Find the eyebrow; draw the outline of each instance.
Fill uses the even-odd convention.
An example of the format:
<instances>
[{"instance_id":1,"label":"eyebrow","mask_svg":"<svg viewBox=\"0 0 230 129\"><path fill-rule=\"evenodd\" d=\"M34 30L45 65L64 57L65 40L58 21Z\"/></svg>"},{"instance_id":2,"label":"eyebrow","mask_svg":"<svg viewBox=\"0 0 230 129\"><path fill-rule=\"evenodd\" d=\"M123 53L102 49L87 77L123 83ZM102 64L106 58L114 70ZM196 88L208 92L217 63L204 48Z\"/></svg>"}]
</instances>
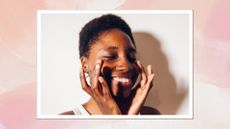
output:
<instances>
[{"instance_id":1,"label":"eyebrow","mask_svg":"<svg viewBox=\"0 0 230 129\"><path fill-rule=\"evenodd\" d=\"M118 47L116 46L110 46L108 47L101 50L118 50Z\"/></svg>"},{"instance_id":2,"label":"eyebrow","mask_svg":"<svg viewBox=\"0 0 230 129\"><path fill-rule=\"evenodd\" d=\"M110 46L106 48L102 48L102 49L98 51L100 52L106 50L114 50L112 51L117 50L118 50L119 47L115 46ZM136 49L132 47L131 47L126 51L131 52L136 52Z\"/></svg>"}]
</instances>

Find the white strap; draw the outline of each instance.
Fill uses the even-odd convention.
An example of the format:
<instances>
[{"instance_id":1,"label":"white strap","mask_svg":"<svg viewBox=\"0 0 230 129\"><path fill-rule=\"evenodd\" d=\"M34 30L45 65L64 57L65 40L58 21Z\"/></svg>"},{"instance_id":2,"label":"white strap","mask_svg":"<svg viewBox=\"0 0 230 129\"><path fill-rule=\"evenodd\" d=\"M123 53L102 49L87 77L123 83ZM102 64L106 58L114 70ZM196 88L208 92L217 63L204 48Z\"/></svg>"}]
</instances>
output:
<instances>
[{"instance_id":1,"label":"white strap","mask_svg":"<svg viewBox=\"0 0 230 129\"><path fill-rule=\"evenodd\" d=\"M73 109L74 114L77 115L90 115L82 105L77 106L79 107Z\"/></svg>"}]
</instances>

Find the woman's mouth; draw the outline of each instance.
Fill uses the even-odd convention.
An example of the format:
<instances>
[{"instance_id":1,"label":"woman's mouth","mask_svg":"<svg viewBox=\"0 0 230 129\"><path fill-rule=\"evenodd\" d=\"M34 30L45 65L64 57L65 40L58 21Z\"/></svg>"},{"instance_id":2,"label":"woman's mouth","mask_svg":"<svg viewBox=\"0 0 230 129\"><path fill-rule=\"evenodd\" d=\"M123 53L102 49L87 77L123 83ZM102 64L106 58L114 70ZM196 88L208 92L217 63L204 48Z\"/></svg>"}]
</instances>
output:
<instances>
[{"instance_id":1,"label":"woman's mouth","mask_svg":"<svg viewBox=\"0 0 230 129\"><path fill-rule=\"evenodd\" d=\"M112 79L113 83L114 81L118 82L119 85L124 86L131 86L132 82L132 79L127 77L113 77Z\"/></svg>"}]
</instances>

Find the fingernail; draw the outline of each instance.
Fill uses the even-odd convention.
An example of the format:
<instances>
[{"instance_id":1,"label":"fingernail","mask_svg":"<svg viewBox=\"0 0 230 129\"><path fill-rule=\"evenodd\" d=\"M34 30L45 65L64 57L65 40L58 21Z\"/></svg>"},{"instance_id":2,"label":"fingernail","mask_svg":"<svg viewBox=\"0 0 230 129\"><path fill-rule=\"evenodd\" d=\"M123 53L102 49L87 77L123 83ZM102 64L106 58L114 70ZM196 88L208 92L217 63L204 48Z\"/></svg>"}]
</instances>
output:
<instances>
[{"instance_id":1,"label":"fingernail","mask_svg":"<svg viewBox=\"0 0 230 129\"><path fill-rule=\"evenodd\" d=\"M98 60L96 63L96 67L94 68L99 69L100 68L101 60Z\"/></svg>"},{"instance_id":2,"label":"fingernail","mask_svg":"<svg viewBox=\"0 0 230 129\"><path fill-rule=\"evenodd\" d=\"M100 64L101 62L101 60L97 60L97 62L95 63Z\"/></svg>"},{"instance_id":3,"label":"fingernail","mask_svg":"<svg viewBox=\"0 0 230 129\"><path fill-rule=\"evenodd\" d=\"M103 79L100 77L98 78L101 83L103 82Z\"/></svg>"},{"instance_id":4,"label":"fingernail","mask_svg":"<svg viewBox=\"0 0 230 129\"><path fill-rule=\"evenodd\" d=\"M147 68L147 69L152 70L152 65L148 65Z\"/></svg>"}]
</instances>

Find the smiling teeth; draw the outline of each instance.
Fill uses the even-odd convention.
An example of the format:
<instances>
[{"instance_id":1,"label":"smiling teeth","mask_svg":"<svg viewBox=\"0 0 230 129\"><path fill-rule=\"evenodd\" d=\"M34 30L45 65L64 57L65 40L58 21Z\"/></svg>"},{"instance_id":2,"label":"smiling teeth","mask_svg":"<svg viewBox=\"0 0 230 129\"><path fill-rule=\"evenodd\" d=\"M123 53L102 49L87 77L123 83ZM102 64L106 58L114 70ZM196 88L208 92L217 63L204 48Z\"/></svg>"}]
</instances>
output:
<instances>
[{"instance_id":1,"label":"smiling teeth","mask_svg":"<svg viewBox=\"0 0 230 129\"><path fill-rule=\"evenodd\" d=\"M120 82L129 82L129 79L127 78L123 78L115 77L114 80Z\"/></svg>"}]
</instances>

